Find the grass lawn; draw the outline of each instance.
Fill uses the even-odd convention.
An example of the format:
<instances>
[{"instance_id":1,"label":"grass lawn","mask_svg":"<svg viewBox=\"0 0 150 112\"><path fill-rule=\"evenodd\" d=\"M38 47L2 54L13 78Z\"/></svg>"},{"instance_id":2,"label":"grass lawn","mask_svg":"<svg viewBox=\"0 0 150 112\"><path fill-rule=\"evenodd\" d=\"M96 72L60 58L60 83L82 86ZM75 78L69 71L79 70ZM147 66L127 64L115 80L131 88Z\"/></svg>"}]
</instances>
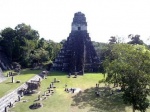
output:
<instances>
[{"instance_id":1,"label":"grass lawn","mask_svg":"<svg viewBox=\"0 0 150 112\"><path fill-rule=\"evenodd\" d=\"M22 83L11 83L11 77L8 77L7 80L3 81L5 82L0 83L0 98L6 94L10 93L12 91L16 88L23 84L23 83L27 81L35 75L39 73L41 70L34 70L24 69L22 70L20 75L14 76L15 81L18 80L22 81L20 82ZM5 74L3 75L7 76L5 75L10 71L7 71L3 73Z\"/></svg>"},{"instance_id":2,"label":"grass lawn","mask_svg":"<svg viewBox=\"0 0 150 112\"><path fill-rule=\"evenodd\" d=\"M88 73L83 76L79 76L76 78L70 77L72 78L67 78L66 73L54 72L50 74L47 79L44 79L41 84L40 93L36 94L34 94L31 96L23 96L25 97L21 100L27 100L27 102L22 102L16 103L15 107L11 108L11 111L16 112L132 112L132 111L131 107L128 106L123 104L123 102L121 98L121 93L117 93L112 96L108 95L99 97L96 97L94 93L95 88L95 84L100 80L103 79L103 75L99 73ZM36 102L41 102L43 105L43 107L38 109L33 110L29 109L29 106L33 104L39 95L42 95L47 88L54 79L55 77L56 78L61 81L60 83L56 83L54 84L56 87L55 92L52 96L48 96L47 99L39 101ZM79 88L83 91L82 92L73 94L71 93L67 93L64 91L64 87L66 83L68 86L68 88L74 87L75 88ZM103 84L99 86L103 87L105 85Z\"/></svg>"}]
</instances>

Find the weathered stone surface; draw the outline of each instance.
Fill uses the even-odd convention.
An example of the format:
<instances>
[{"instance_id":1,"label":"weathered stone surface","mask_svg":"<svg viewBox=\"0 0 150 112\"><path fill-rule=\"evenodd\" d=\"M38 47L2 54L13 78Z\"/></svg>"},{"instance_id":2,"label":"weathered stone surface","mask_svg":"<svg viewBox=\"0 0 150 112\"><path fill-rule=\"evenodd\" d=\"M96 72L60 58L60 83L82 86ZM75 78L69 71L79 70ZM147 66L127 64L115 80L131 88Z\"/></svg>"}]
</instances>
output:
<instances>
[{"instance_id":1,"label":"weathered stone surface","mask_svg":"<svg viewBox=\"0 0 150 112\"><path fill-rule=\"evenodd\" d=\"M72 24L72 31L76 31L80 30L84 31L87 30L87 24L86 19L84 14L80 12L76 13L75 13Z\"/></svg>"},{"instance_id":2,"label":"weathered stone surface","mask_svg":"<svg viewBox=\"0 0 150 112\"><path fill-rule=\"evenodd\" d=\"M6 80L6 77L4 77L1 67L0 68L0 83Z\"/></svg>"},{"instance_id":3,"label":"weathered stone surface","mask_svg":"<svg viewBox=\"0 0 150 112\"><path fill-rule=\"evenodd\" d=\"M86 19L84 14L80 12L76 13L75 13L72 24L72 29L70 34L63 46L63 47L55 60L53 64L53 69L56 70L65 71L70 73L73 74L77 73L78 74L84 74L84 72L94 72L98 71L99 62L100 62L98 57L97 56L96 52L92 44L91 39L87 31L87 24Z\"/></svg>"},{"instance_id":4,"label":"weathered stone surface","mask_svg":"<svg viewBox=\"0 0 150 112\"><path fill-rule=\"evenodd\" d=\"M2 70L7 70L12 69L11 66L11 62L7 56L4 51L5 49L0 46L0 66Z\"/></svg>"},{"instance_id":5,"label":"weathered stone surface","mask_svg":"<svg viewBox=\"0 0 150 112\"><path fill-rule=\"evenodd\" d=\"M8 94L0 98L0 112L5 112L5 107L8 107L6 106L10 104L10 101L13 105L17 100L18 102L18 96L19 96L21 95L17 92L23 88L27 89L27 84L25 83L23 84L19 87L15 89L15 90ZM31 80L37 80L38 81L40 77L41 81L43 79L38 75L34 76L36 77L31 78L28 82L31 82Z\"/></svg>"}]
</instances>

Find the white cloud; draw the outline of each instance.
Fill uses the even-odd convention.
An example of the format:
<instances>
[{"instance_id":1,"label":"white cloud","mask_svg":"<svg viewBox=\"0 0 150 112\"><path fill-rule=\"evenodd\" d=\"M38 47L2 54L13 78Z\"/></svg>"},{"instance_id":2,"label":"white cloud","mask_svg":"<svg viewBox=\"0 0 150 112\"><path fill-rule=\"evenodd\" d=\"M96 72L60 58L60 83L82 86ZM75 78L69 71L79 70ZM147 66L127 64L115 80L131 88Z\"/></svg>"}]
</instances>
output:
<instances>
[{"instance_id":1,"label":"white cloud","mask_svg":"<svg viewBox=\"0 0 150 112\"><path fill-rule=\"evenodd\" d=\"M0 0L0 29L4 29L6 27L10 27L14 28L16 25L21 23L30 24L32 28L39 31L41 37L43 37L47 39L51 39L58 42L68 37L71 30L71 23L75 12L80 11L84 13L87 19L88 25L88 31L92 40L96 41L107 42L110 36L114 36L116 35L126 37L130 34L140 34L142 39L145 40L150 36L150 12L149 14L150 9L148 0L91 0L37 0Z\"/></svg>"}]
</instances>

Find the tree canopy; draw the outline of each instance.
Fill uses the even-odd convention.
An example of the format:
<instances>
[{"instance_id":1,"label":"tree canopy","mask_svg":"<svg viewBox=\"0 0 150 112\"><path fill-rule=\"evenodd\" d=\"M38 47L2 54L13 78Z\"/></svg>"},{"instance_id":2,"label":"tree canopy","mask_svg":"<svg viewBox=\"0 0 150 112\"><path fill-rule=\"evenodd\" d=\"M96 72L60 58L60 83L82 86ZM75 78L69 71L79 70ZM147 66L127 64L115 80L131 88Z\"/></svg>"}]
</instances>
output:
<instances>
[{"instance_id":1,"label":"tree canopy","mask_svg":"<svg viewBox=\"0 0 150 112\"><path fill-rule=\"evenodd\" d=\"M44 38L40 38L39 32L33 29L32 29L30 25L27 25L23 23L22 24L18 24L14 29L10 28L11 27L6 28L0 32L0 44L7 56L11 61L12 62L18 62L24 67L28 67L32 66L33 63L38 63L53 62L51 61L55 58L62 46L61 43L57 43L50 40L45 40Z\"/></svg>"},{"instance_id":2,"label":"tree canopy","mask_svg":"<svg viewBox=\"0 0 150 112\"><path fill-rule=\"evenodd\" d=\"M107 82L113 83L121 86L121 90L124 92L123 95L124 102L129 104L133 106L133 111L135 110L139 110L143 112L145 112L146 108L148 108L149 104L147 97L150 93L150 88L149 90L150 82L150 72L149 68L150 64L150 51L143 46L137 45L134 46L129 44L114 44L112 47L110 55L107 58L104 63L105 69L105 71L108 75L106 79Z\"/></svg>"},{"instance_id":3,"label":"tree canopy","mask_svg":"<svg viewBox=\"0 0 150 112\"><path fill-rule=\"evenodd\" d=\"M140 35L136 35L130 34L128 37L132 40L127 43L130 44L136 44L143 45L145 43L140 39Z\"/></svg>"}]
</instances>

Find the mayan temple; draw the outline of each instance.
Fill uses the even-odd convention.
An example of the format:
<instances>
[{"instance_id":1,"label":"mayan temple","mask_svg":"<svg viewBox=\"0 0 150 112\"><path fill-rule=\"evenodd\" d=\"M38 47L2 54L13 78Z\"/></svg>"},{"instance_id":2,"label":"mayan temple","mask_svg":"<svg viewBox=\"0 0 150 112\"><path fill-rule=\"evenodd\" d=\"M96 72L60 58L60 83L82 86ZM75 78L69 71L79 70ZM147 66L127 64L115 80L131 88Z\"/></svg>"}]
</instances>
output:
<instances>
[{"instance_id":1,"label":"mayan temple","mask_svg":"<svg viewBox=\"0 0 150 112\"><path fill-rule=\"evenodd\" d=\"M63 47L60 51L60 52L56 58L53 63L53 69L55 70L64 71L73 74L77 73L78 74L83 75L85 71L86 72L96 72L98 71L99 63L99 58L98 58L95 50L92 44L91 39L89 36L87 29L87 25L86 18L84 14L80 12L78 12L74 14L74 18L73 19L71 32L68 37L66 42L64 43Z\"/></svg>"}]
</instances>

